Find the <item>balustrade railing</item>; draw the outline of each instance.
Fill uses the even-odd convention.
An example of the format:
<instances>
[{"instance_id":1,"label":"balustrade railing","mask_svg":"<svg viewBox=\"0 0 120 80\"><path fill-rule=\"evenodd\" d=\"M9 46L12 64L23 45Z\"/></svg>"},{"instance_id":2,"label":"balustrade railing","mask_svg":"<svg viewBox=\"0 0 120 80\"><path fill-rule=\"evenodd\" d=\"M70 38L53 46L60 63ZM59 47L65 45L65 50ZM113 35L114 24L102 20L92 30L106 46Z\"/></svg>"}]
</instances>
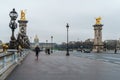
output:
<instances>
[{"instance_id":1,"label":"balustrade railing","mask_svg":"<svg viewBox=\"0 0 120 80\"><path fill-rule=\"evenodd\" d=\"M0 75L1 75L11 66L19 63L29 52L27 49L21 50L23 51L19 51L12 49L10 50L9 48L6 52L0 53Z\"/></svg>"}]
</instances>

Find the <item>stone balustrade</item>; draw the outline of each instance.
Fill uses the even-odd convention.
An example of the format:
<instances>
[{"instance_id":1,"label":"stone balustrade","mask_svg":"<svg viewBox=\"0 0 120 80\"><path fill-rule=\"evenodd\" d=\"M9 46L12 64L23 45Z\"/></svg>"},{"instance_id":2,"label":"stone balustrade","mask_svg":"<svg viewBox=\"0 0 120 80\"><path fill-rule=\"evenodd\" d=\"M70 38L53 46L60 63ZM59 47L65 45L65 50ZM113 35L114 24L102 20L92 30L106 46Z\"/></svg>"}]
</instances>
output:
<instances>
[{"instance_id":1,"label":"stone balustrade","mask_svg":"<svg viewBox=\"0 0 120 80\"><path fill-rule=\"evenodd\" d=\"M22 61L29 52L29 50L25 49L19 52L17 50L13 49L8 49L7 52L0 53L0 80L4 80L16 66Z\"/></svg>"}]
</instances>

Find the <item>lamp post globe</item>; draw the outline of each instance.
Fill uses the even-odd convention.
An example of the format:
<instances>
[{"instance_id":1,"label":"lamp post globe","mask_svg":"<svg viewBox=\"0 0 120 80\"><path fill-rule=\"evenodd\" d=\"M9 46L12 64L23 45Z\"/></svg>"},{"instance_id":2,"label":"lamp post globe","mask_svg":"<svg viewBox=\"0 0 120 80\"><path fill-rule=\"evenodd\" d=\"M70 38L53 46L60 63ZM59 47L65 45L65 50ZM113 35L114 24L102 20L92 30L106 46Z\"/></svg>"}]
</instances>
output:
<instances>
[{"instance_id":1,"label":"lamp post globe","mask_svg":"<svg viewBox=\"0 0 120 80\"><path fill-rule=\"evenodd\" d=\"M68 45L69 37L68 30L69 32L69 27L68 22L66 26L67 30L67 47L66 56L67 56L71 55L69 53L69 46Z\"/></svg>"},{"instance_id":2,"label":"lamp post globe","mask_svg":"<svg viewBox=\"0 0 120 80\"><path fill-rule=\"evenodd\" d=\"M18 16L17 11L16 13L15 8L13 8L13 9L9 14L9 15L11 19L12 20L16 20Z\"/></svg>"}]
</instances>

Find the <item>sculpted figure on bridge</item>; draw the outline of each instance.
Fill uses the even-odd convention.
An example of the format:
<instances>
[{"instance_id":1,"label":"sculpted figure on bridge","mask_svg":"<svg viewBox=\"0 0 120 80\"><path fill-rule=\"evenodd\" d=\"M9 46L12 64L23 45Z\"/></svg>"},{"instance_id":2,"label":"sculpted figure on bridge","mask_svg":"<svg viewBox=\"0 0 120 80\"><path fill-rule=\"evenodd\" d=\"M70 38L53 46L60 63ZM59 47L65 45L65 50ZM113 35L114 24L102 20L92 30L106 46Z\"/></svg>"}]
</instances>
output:
<instances>
[{"instance_id":1,"label":"sculpted figure on bridge","mask_svg":"<svg viewBox=\"0 0 120 80\"><path fill-rule=\"evenodd\" d=\"M21 16L20 20L26 20L25 15L25 11L21 10Z\"/></svg>"},{"instance_id":2,"label":"sculpted figure on bridge","mask_svg":"<svg viewBox=\"0 0 120 80\"><path fill-rule=\"evenodd\" d=\"M100 20L101 22L101 17L97 17L99 18L96 18L96 24L101 24Z\"/></svg>"}]
</instances>

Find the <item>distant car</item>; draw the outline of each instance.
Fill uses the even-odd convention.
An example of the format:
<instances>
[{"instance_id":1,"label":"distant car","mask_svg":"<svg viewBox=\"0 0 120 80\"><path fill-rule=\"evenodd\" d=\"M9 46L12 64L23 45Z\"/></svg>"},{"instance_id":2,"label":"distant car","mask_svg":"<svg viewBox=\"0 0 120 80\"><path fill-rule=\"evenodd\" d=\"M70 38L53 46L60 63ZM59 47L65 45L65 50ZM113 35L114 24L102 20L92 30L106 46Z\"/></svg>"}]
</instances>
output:
<instances>
[{"instance_id":1,"label":"distant car","mask_svg":"<svg viewBox=\"0 0 120 80\"><path fill-rule=\"evenodd\" d=\"M92 51L89 49L84 49L84 51L83 49L84 53L90 53Z\"/></svg>"}]
</instances>

